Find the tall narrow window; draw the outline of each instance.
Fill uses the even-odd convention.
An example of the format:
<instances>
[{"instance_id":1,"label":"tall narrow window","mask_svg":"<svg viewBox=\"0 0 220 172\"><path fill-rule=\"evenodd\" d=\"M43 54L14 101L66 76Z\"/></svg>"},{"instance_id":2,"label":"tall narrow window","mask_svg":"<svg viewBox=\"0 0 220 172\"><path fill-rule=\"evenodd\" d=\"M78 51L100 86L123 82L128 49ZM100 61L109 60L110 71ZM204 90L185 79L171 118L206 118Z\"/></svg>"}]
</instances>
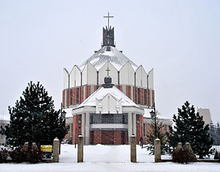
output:
<instances>
[{"instance_id":1,"label":"tall narrow window","mask_svg":"<svg viewBox=\"0 0 220 172\"><path fill-rule=\"evenodd\" d=\"M79 88L77 88L76 91L76 104L79 104Z\"/></svg>"},{"instance_id":2,"label":"tall narrow window","mask_svg":"<svg viewBox=\"0 0 220 172\"><path fill-rule=\"evenodd\" d=\"M147 89L144 89L144 105L147 105Z\"/></svg>"},{"instance_id":3,"label":"tall narrow window","mask_svg":"<svg viewBox=\"0 0 220 172\"><path fill-rule=\"evenodd\" d=\"M140 98L141 100L140 93L140 88L138 88L138 103L139 105L141 103Z\"/></svg>"},{"instance_id":4,"label":"tall narrow window","mask_svg":"<svg viewBox=\"0 0 220 172\"><path fill-rule=\"evenodd\" d=\"M72 88L70 91L70 105L74 104L73 103L72 101L73 97Z\"/></svg>"}]
</instances>

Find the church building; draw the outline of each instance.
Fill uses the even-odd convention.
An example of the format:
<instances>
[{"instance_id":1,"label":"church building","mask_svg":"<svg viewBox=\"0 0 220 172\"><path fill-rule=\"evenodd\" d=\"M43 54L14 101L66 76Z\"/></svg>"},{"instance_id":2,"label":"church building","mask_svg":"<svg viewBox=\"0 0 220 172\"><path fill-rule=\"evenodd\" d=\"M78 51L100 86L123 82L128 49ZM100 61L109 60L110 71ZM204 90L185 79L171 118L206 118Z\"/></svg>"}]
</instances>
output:
<instances>
[{"instance_id":1,"label":"church building","mask_svg":"<svg viewBox=\"0 0 220 172\"><path fill-rule=\"evenodd\" d=\"M64 82L62 94L62 102L64 109L66 112L67 124L69 127L69 131L66 137L71 139L73 144L77 143L78 134L83 134L85 144L129 144L129 139L131 135L135 135L138 141L141 136L143 137L146 135L146 131L149 127L145 121L149 116L149 112L154 108L155 98L153 75L153 69L147 72L145 70L141 64L140 67L123 54L123 52L117 49L115 44L114 27L109 26L109 20L108 25L103 30L103 41L100 49L97 51L80 66L75 65L70 72L65 69L63 76ZM108 21L111 16L108 15Z\"/></svg>"}]
</instances>

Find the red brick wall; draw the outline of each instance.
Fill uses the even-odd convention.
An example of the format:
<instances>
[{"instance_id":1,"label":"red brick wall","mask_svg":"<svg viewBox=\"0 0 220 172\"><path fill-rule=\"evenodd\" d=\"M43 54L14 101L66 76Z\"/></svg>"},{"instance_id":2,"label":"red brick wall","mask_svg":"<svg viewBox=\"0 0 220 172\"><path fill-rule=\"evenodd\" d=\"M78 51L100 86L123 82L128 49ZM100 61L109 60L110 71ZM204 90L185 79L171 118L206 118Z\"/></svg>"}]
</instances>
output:
<instances>
[{"instance_id":1,"label":"red brick wall","mask_svg":"<svg viewBox=\"0 0 220 172\"><path fill-rule=\"evenodd\" d=\"M92 144L94 144L94 131L90 131L90 139L89 143Z\"/></svg>"},{"instance_id":2,"label":"red brick wall","mask_svg":"<svg viewBox=\"0 0 220 172\"><path fill-rule=\"evenodd\" d=\"M152 133L152 130L149 123L145 123L146 127L146 132L147 130L146 135L146 136L143 137L143 139L145 144L148 143L148 137L147 136L151 131Z\"/></svg>"},{"instance_id":3,"label":"red brick wall","mask_svg":"<svg viewBox=\"0 0 220 172\"><path fill-rule=\"evenodd\" d=\"M144 100L143 104L146 105L147 105L147 89L144 89Z\"/></svg>"},{"instance_id":4,"label":"red brick wall","mask_svg":"<svg viewBox=\"0 0 220 172\"><path fill-rule=\"evenodd\" d=\"M154 102L155 98L154 97L154 90L145 89L143 88L133 87L133 101L137 104L145 105L149 106L153 106ZM152 93L152 101L153 103L151 103L151 96L150 96Z\"/></svg>"},{"instance_id":5,"label":"red brick wall","mask_svg":"<svg viewBox=\"0 0 220 172\"><path fill-rule=\"evenodd\" d=\"M97 130L95 131L91 131L90 134L90 143L93 144L101 144L101 139L102 139L101 135L102 137L101 130Z\"/></svg>"},{"instance_id":6,"label":"red brick wall","mask_svg":"<svg viewBox=\"0 0 220 172\"><path fill-rule=\"evenodd\" d=\"M70 137L70 131L68 131L68 133L64 136L64 140L67 139L71 138Z\"/></svg>"},{"instance_id":7,"label":"red brick wall","mask_svg":"<svg viewBox=\"0 0 220 172\"><path fill-rule=\"evenodd\" d=\"M116 85L117 88L122 91L122 86L120 85Z\"/></svg>"},{"instance_id":8,"label":"red brick wall","mask_svg":"<svg viewBox=\"0 0 220 172\"><path fill-rule=\"evenodd\" d=\"M126 94L130 99L131 97L131 86L126 86Z\"/></svg>"},{"instance_id":9,"label":"red brick wall","mask_svg":"<svg viewBox=\"0 0 220 172\"><path fill-rule=\"evenodd\" d=\"M81 87L79 88L80 94L80 103L84 102L83 101L83 87Z\"/></svg>"},{"instance_id":10,"label":"red brick wall","mask_svg":"<svg viewBox=\"0 0 220 172\"><path fill-rule=\"evenodd\" d=\"M143 106L144 102L144 89L142 88L140 88L140 104L142 104Z\"/></svg>"},{"instance_id":11,"label":"red brick wall","mask_svg":"<svg viewBox=\"0 0 220 172\"><path fill-rule=\"evenodd\" d=\"M65 99L65 90L63 90L62 93L62 103L64 107L66 106Z\"/></svg>"},{"instance_id":12,"label":"red brick wall","mask_svg":"<svg viewBox=\"0 0 220 172\"><path fill-rule=\"evenodd\" d=\"M137 98L136 91L136 87L133 87L133 102L137 103Z\"/></svg>"},{"instance_id":13,"label":"red brick wall","mask_svg":"<svg viewBox=\"0 0 220 172\"><path fill-rule=\"evenodd\" d=\"M80 115L74 115L73 118L73 133L72 131L73 135L72 136L73 140L73 144L77 143L78 139L78 135L82 134L81 133L81 124L82 118L81 120L82 116Z\"/></svg>"},{"instance_id":14,"label":"red brick wall","mask_svg":"<svg viewBox=\"0 0 220 172\"><path fill-rule=\"evenodd\" d=\"M114 144L117 145L124 144L128 144L128 132L126 131L122 131L118 130L120 131L115 130L114 133Z\"/></svg>"},{"instance_id":15,"label":"red brick wall","mask_svg":"<svg viewBox=\"0 0 220 172\"><path fill-rule=\"evenodd\" d=\"M102 139L101 137L101 143L107 145L105 144L113 145L114 143L114 131L101 131L101 135Z\"/></svg>"},{"instance_id":16,"label":"red brick wall","mask_svg":"<svg viewBox=\"0 0 220 172\"><path fill-rule=\"evenodd\" d=\"M86 93L85 96L86 94L85 99L89 97L90 95L90 86L84 86L86 87L85 91L86 89Z\"/></svg>"},{"instance_id":17,"label":"red brick wall","mask_svg":"<svg viewBox=\"0 0 220 172\"><path fill-rule=\"evenodd\" d=\"M66 96L67 95L66 99L67 101L66 102L68 107L69 105L69 101L70 97L69 94L70 90L69 89L65 91L67 92Z\"/></svg>"},{"instance_id":18,"label":"red brick wall","mask_svg":"<svg viewBox=\"0 0 220 172\"><path fill-rule=\"evenodd\" d=\"M66 107L72 105L80 104L81 103L87 98L92 94L91 89L91 87L94 87L94 91L96 91L99 87L100 86L95 86L85 85L87 86L76 87L64 90L63 89L62 96L62 100L64 107ZM85 92L85 98L84 100L83 94L84 96L84 90ZM65 92L67 93L65 98ZM65 103L65 99L67 100ZM78 99L77 97L78 94Z\"/></svg>"},{"instance_id":19,"label":"red brick wall","mask_svg":"<svg viewBox=\"0 0 220 172\"><path fill-rule=\"evenodd\" d=\"M141 115L137 114L136 117L136 122L137 120L136 125L136 134L137 138L136 136L137 140L137 142L138 144L141 136L143 137L143 115Z\"/></svg>"},{"instance_id":20,"label":"red brick wall","mask_svg":"<svg viewBox=\"0 0 220 172\"><path fill-rule=\"evenodd\" d=\"M152 103L153 101L152 106L154 106L155 96L154 98L155 94L154 96L154 90L152 90Z\"/></svg>"},{"instance_id":21,"label":"red brick wall","mask_svg":"<svg viewBox=\"0 0 220 172\"><path fill-rule=\"evenodd\" d=\"M115 130L95 130L90 132L90 144L98 144L113 145L128 144L128 133L127 131Z\"/></svg>"},{"instance_id":22,"label":"red brick wall","mask_svg":"<svg viewBox=\"0 0 220 172\"><path fill-rule=\"evenodd\" d=\"M118 145L120 145L122 141L121 133L122 135L121 131L113 131L113 135L114 133L113 138L113 144Z\"/></svg>"},{"instance_id":23,"label":"red brick wall","mask_svg":"<svg viewBox=\"0 0 220 172\"><path fill-rule=\"evenodd\" d=\"M73 117L73 130L72 134L73 142L71 143L75 144L76 142L75 137L76 139L77 134L76 133L77 126L76 125L77 117L75 114Z\"/></svg>"},{"instance_id":24,"label":"red brick wall","mask_svg":"<svg viewBox=\"0 0 220 172\"><path fill-rule=\"evenodd\" d=\"M73 105L76 104L76 88L72 88L72 103Z\"/></svg>"},{"instance_id":25,"label":"red brick wall","mask_svg":"<svg viewBox=\"0 0 220 172\"><path fill-rule=\"evenodd\" d=\"M96 91L99 87L100 86L94 86L94 91Z\"/></svg>"},{"instance_id":26,"label":"red brick wall","mask_svg":"<svg viewBox=\"0 0 220 172\"><path fill-rule=\"evenodd\" d=\"M150 90L147 89L147 105L150 105Z\"/></svg>"},{"instance_id":27,"label":"red brick wall","mask_svg":"<svg viewBox=\"0 0 220 172\"><path fill-rule=\"evenodd\" d=\"M98 89L101 86L95 86L85 85L87 86L76 87L64 90L63 89L62 100L63 104L66 108L66 106L74 105L82 103L85 99L83 98L84 92L85 90L85 98L87 98L92 94L91 89L91 87L94 87L94 91ZM143 88L133 87L133 101L137 104L145 105L149 106L153 106L153 102L152 104L151 101L154 102L155 98L154 97L154 90L150 90ZM125 94L130 98L131 98L131 91L132 87L130 86L126 86ZM116 85L117 88L122 91L122 86L120 85ZM65 92L67 92L66 96L68 97L65 97ZM67 102L65 102L65 100L66 98ZM71 93L72 91L72 95L71 97ZM78 98L77 100L77 96L78 94ZM152 99L151 97L152 94Z\"/></svg>"},{"instance_id":28,"label":"red brick wall","mask_svg":"<svg viewBox=\"0 0 220 172\"><path fill-rule=\"evenodd\" d=\"M164 133L169 132L169 126L167 125L165 125L161 128L160 132ZM149 123L145 123L146 127L147 133L148 134L152 132L152 128L149 126L152 124ZM148 142L148 138L146 135L145 137L143 137L146 144ZM167 131L166 129L167 127Z\"/></svg>"}]
</instances>

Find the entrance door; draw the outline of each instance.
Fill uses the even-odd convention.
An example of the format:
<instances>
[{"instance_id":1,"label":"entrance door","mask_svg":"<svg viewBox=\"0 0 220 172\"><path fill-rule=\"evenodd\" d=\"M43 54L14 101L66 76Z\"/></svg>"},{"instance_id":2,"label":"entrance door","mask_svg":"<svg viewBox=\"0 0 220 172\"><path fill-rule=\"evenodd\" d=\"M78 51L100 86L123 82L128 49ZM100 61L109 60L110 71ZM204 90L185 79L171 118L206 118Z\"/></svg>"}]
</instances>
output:
<instances>
[{"instance_id":1,"label":"entrance door","mask_svg":"<svg viewBox=\"0 0 220 172\"><path fill-rule=\"evenodd\" d=\"M107 145L113 145L114 143L114 131L102 131L102 144Z\"/></svg>"}]
</instances>

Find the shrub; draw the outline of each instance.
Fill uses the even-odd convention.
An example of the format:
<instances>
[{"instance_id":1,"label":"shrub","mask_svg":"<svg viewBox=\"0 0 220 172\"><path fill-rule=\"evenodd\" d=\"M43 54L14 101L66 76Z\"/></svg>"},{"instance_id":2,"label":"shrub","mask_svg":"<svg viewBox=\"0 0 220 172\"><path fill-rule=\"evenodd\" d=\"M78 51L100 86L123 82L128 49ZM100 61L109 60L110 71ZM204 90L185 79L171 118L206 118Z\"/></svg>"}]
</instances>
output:
<instances>
[{"instance_id":1,"label":"shrub","mask_svg":"<svg viewBox=\"0 0 220 172\"><path fill-rule=\"evenodd\" d=\"M27 152L26 153L26 161L30 163L37 163L42 161L42 152L37 150L31 149Z\"/></svg>"},{"instance_id":2,"label":"shrub","mask_svg":"<svg viewBox=\"0 0 220 172\"><path fill-rule=\"evenodd\" d=\"M8 150L4 148L5 149L0 149L0 163L12 162L19 163L26 162L33 163L37 163L42 161L42 153L38 148L35 142L30 145L27 141L22 148L20 148L18 147L13 150Z\"/></svg>"},{"instance_id":3,"label":"shrub","mask_svg":"<svg viewBox=\"0 0 220 172\"><path fill-rule=\"evenodd\" d=\"M12 160L12 162L18 163L25 162L25 160L26 160L24 151L23 150L22 152L20 148L16 148L16 149L10 152L10 156Z\"/></svg>"},{"instance_id":4,"label":"shrub","mask_svg":"<svg viewBox=\"0 0 220 172\"><path fill-rule=\"evenodd\" d=\"M182 144L178 144L178 145L175 151L173 152L172 157L172 161L175 162L181 163L184 164L184 163L187 164L189 162L196 162L197 160L197 159L189 143L185 143L187 144L183 146L185 147L182 147Z\"/></svg>"},{"instance_id":5,"label":"shrub","mask_svg":"<svg viewBox=\"0 0 220 172\"><path fill-rule=\"evenodd\" d=\"M30 148L26 150L18 148L10 152L10 156L12 160L12 162L20 163L22 162L37 163L42 161L42 155L41 151L33 149Z\"/></svg>"},{"instance_id":6,"label":"shrub","mask_svg":"<svg viewBox=\"0 0 220 172\"><path fill-rule=\"evenodd\" d=\"M9 154L8 150L4 149L1 149L0 152L0 163L6 163L7 162L9 158Z\"/></svg>"},{"instance_id":7,"label":"shrub","mask_svg":"<svg viewBox=\"0 0 220 172\"><path fill-rule=\"evenodd\" d=\"M220 153L217 151L216 150L214 157L214 159L219 159L220 161Z\"/></svg>"}]
</instances>

